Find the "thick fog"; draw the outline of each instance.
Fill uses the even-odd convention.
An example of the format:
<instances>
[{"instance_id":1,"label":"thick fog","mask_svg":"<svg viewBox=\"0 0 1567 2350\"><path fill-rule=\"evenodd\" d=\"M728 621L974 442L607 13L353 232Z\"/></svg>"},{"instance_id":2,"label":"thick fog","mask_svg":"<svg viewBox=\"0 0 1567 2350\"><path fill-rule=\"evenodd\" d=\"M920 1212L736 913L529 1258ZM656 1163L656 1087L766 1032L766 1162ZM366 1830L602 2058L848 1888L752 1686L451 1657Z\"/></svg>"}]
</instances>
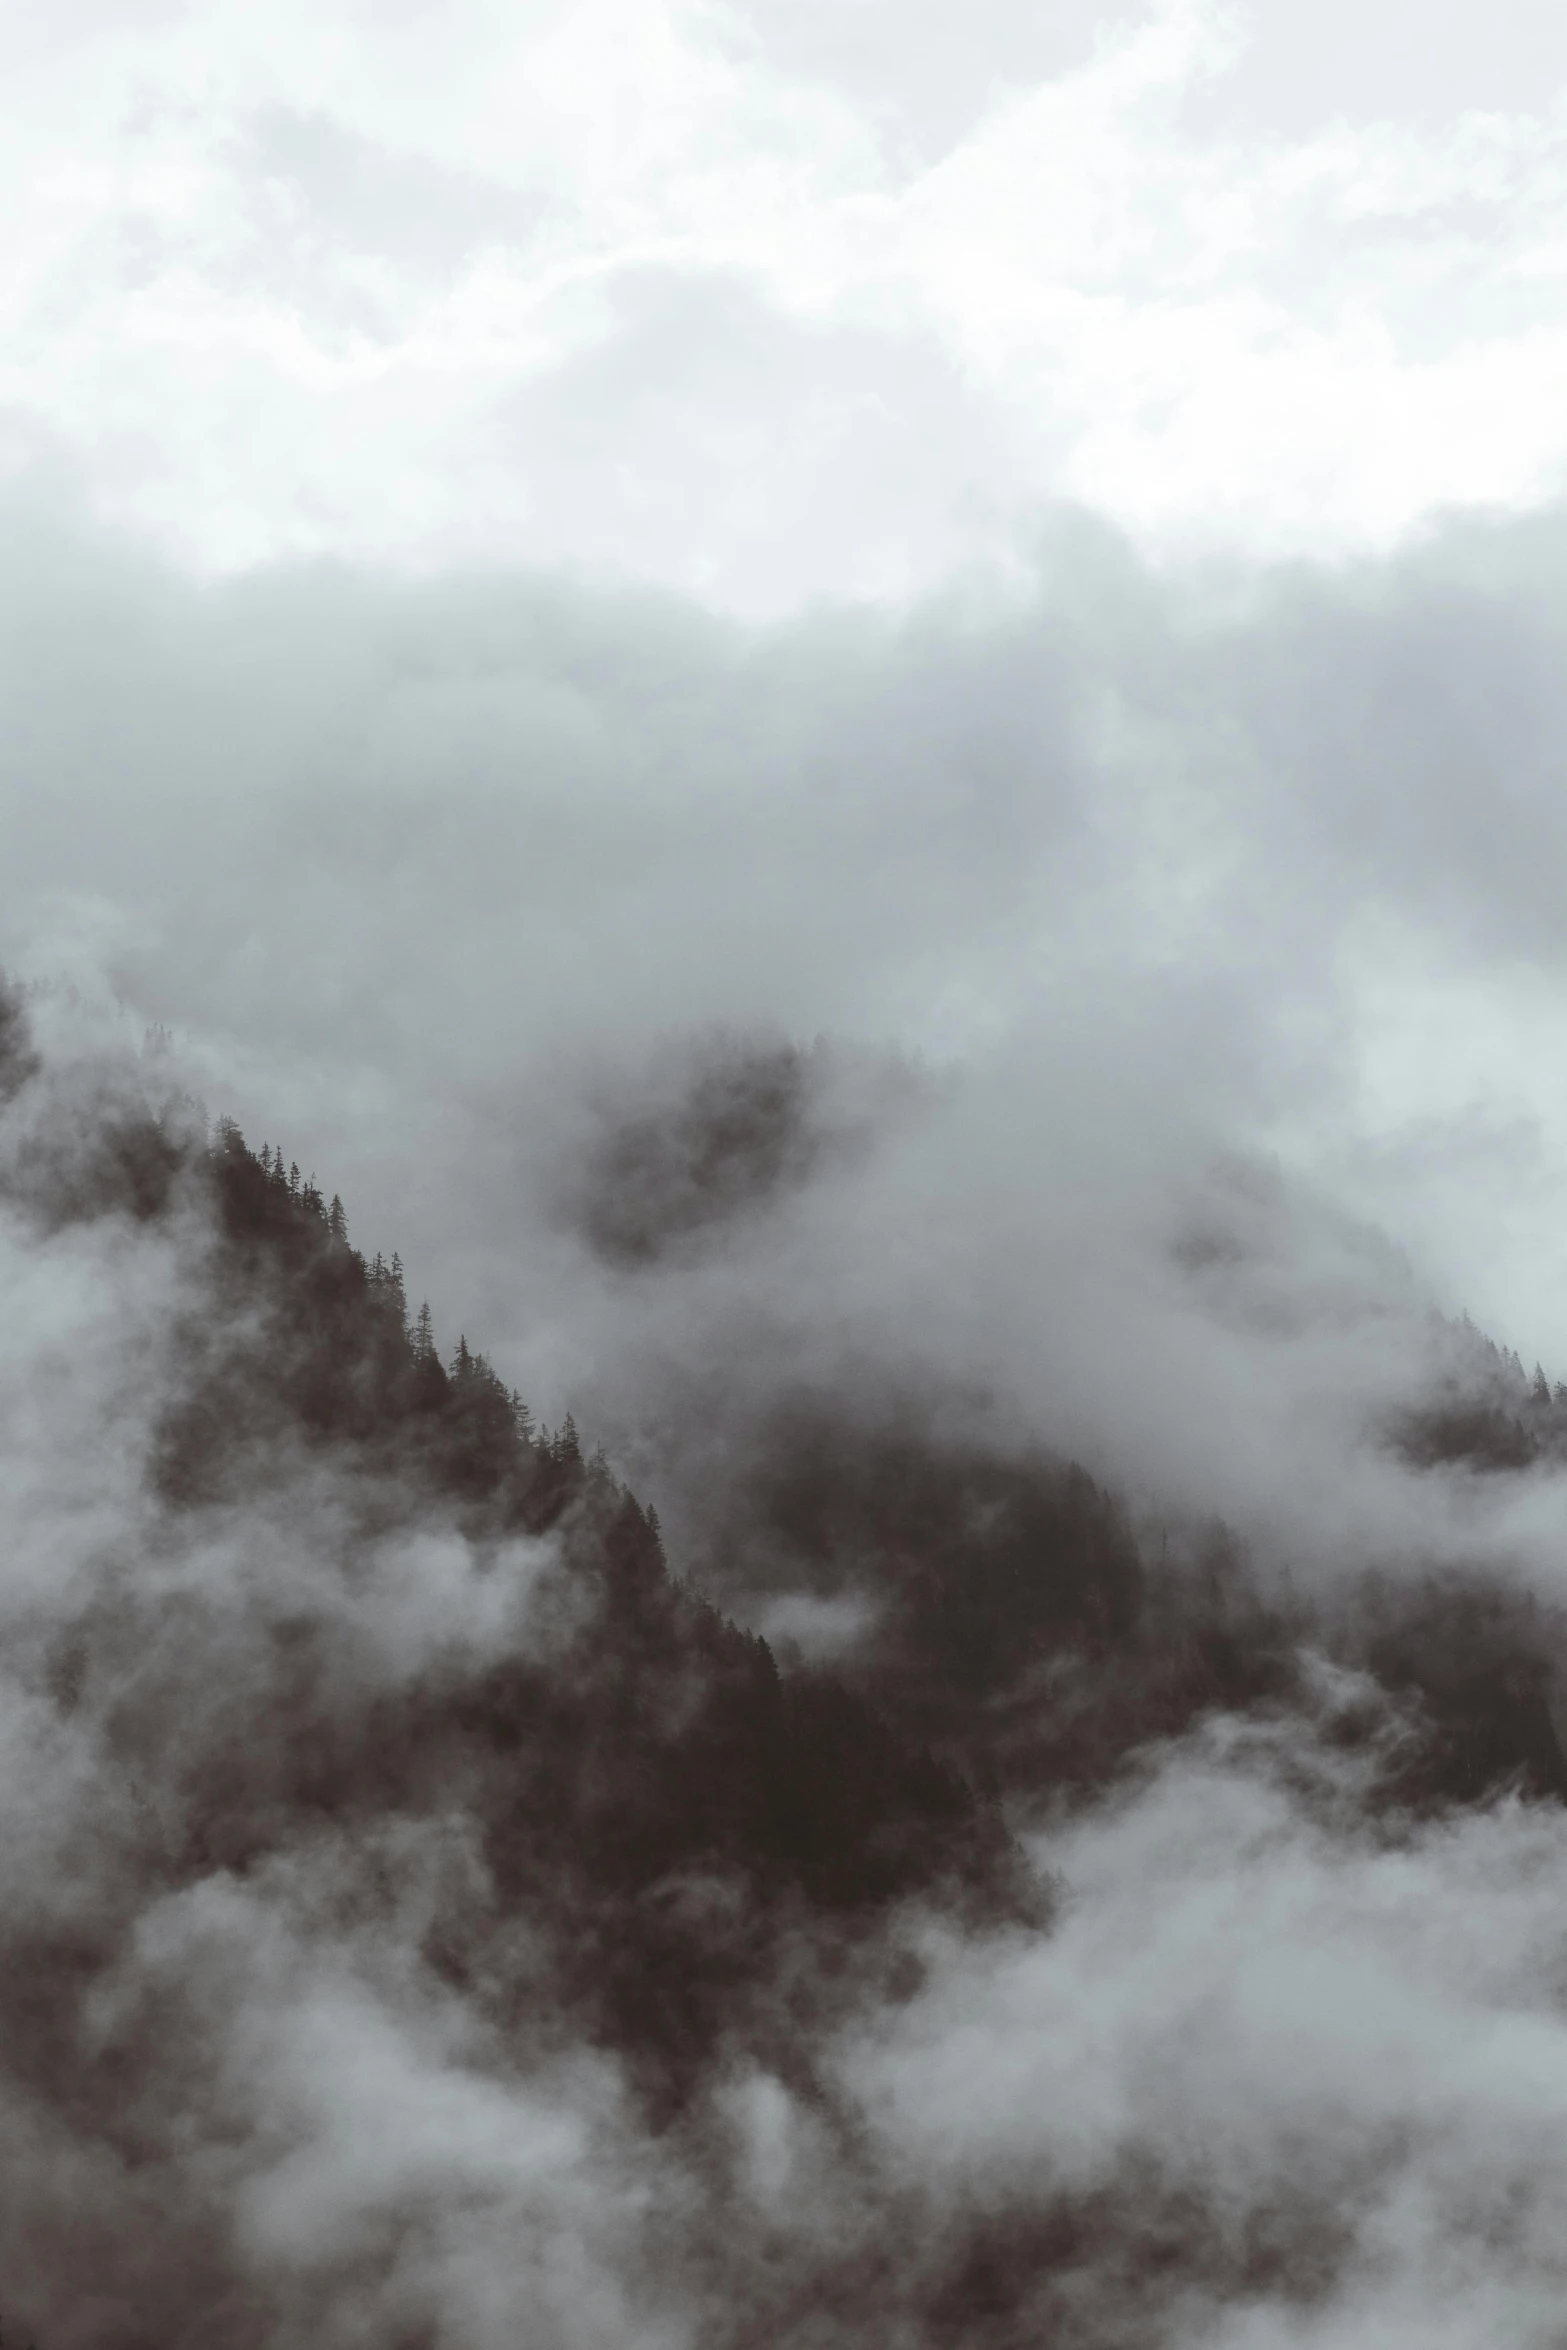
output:
<instances>
[{"instance_id":1,"label":"thick fog","mask_svg":"<svg viewBox=\"0 0 1567 2350\"><path fill-rule=\"evenodd\" d=\"M0 2332L37 2350L1371 2350L1561 2340L1567 1747L1567 595L1560 266L1567 51L1548 8L910 5L126 7L96 1L7 19L0 177L19 228L0 304Z\"/></svg>"},{"instance_id":2,"label":"thick fog","mask_svg":"<svg viewBox=\"0 0 1567 2350\"><path fill-rule=\"evenodd\" d=\"M340 1189L368 1246L399 1247L448 1344L464 1329L551 1416L598 1393L624 1430L657 1356L693 1375L767 1323L766 1375L867 1349L891 1372L979 1387L1134 1479L1279 1488L1281 1445L1351 1443L1361 1393L1399 1382L1425 1310L1470 1311L1506 1347L1567 1364L1555 1188L1564 1151L1553 1022L1559 999L1560 528L1553 520L1452 530L1399 560L1346 572L1153 578L1102 525L1066 516L1040 535L1027 591L950 593L892 616L829 610L757 630L670 600L479 574L414 588L316 568L198 589L122 544L15 508L4 646L7 948L15 968L119 1003L128 1035L161 1026L183 1083ZM715 1175L696 1130L753 1080L773 1090Z\"/></svg>"}]
</instances>

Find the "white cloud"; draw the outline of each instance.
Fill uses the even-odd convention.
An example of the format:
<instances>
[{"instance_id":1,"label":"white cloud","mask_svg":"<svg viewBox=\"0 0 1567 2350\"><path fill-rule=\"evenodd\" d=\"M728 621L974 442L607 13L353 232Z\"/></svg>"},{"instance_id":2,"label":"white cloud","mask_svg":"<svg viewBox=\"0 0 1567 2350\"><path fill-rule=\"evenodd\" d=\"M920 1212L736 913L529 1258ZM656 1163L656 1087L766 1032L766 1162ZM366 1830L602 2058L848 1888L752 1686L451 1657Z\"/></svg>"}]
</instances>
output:
<instances>
[{"instance_id":1,"label":"white cloud","mask_svg":"<svg viewBox=\"0 0 1567 2350\"><path fill-rule=\"evenodd\" d=\"M1533 57L1531 25L1460 12L1442 77L1400 118L1347 27L1330 28L1320 107L1295 120L1273 103L1300 75L1288 11L1252 17L1185 0L1144 19L989 8L947 65L948 33L864 5L849 17L641 4L497 11L472 3L458 10L222 9L9 21L6 203L27 225L0 280L5 448L13 470L51 452L95 505L207 567L308 549L420 567L467 555L625 569L756 611L825 592L895 596L962 563L1009 564L1031 508L1063 493L1088 500L1163 553L1217 546L1326 553L1386 544L1443 506L1536 501L1558 484L1567 443L1567 345L1552 316L1567 243L1564 119L1548 72L1514 85L1470 72L1492 47ZM1466 112L1470 86L1505 103Z\"/></svg>"},{"instance_id":2,"label":"white cloud","mask_svg":"<svg viewBox=\"0 0 1567 2350\"><path fill-rule=\"evenodd\" d=\"M926 1982L916 1999L845 2037L840 2062L891 2160L949 2208L1008 2196L1021 2209L1061 2199L1157 2237L1159 2199L1169 2197L1189 2256L1202 2209L1216 2300L1202 2290L1202 2255L1161 2301L1156 2339L1242 2350L1359 2350L1374 2343L1546 2342L1560 2310L1560 2127L1567 2100L1567 2044L1560 2011L1562 1829L1556 1813L1509 1806L1390 1842L1353 1824L1354 1766L1285 1735L1218 1724L1188 1748L1163 1756L1141 1786L1037 1843L1037 1858L1059 1875L1064 1907L1049 1938L1007 1937L984 1948L938 1929L925 1940Z\"/></svg>"}]
</instances>

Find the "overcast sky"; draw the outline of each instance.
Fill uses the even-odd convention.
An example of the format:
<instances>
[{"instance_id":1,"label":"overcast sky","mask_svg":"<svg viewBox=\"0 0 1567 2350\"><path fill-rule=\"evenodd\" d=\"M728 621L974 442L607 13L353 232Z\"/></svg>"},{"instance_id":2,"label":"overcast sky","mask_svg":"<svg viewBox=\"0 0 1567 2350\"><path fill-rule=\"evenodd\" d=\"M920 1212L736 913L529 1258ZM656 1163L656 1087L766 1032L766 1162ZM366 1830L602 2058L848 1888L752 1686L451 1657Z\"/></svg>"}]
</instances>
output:
<instances>
[{"instance_id":1,"label":"overcast sky","mask_svg":"<svg viewBox=\"0 0 1567 2350\"><path fill-rule=\"evenodd\" d=\"M541 1301L517 1291L529 1157L583 1078L714 1022L911 1053L1058 1104L1103 1162L1184 1165L1208 1145L1259 1149L1395 1236L1434 1295L1567 1372L1567 1105L1561 479L1567 440L1567 35L1548 3L1114 7L854 0L231 7L54 3L8 9L0 35L7 252L0 287L5 857L0 946L20 969L118 993L132 1022L167 1021L209 1099L317 1161L371 1246L400 1240L422 1285L505 1355Z\"/></svg>"},{"instance_id":2,"label":"overcast sky","mask_svg":"<svg viewBox=\"0 0 1567 2350\"><path fill-rule=\"evenodd\" d=\"M898 596L964 563L1013 564L1043 503L1082 499L1164 557L1217 546L1264 556L1382 548L1448 505L1520 507L1554 494L1567 442L1562 32L1550 0L1188 3L1125 10L1084 0L775 0L277 7L74 4L6 11L4 194L14 236L0 293L7 469L50 468L92 504L204 568L311 550L424 569L466 557L624 569L751 613L777 613L812 595Z\"/></svg>"}]
</instances>

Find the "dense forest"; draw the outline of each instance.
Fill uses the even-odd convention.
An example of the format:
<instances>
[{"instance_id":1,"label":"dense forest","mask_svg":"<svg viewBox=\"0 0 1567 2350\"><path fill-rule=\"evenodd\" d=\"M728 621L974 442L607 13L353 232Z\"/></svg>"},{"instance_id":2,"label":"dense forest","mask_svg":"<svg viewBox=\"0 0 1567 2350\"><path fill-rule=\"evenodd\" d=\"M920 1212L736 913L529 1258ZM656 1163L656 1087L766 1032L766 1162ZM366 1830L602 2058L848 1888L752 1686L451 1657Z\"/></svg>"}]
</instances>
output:
<instances>
[{"instance_id":1,"label":"dense forest","mask_svg":"<svg viewBox=\"0 0 1567 2350\"><path fill-rule=\"evenodd\" d=\"M925 1978L913 1918L977 1935L1049 1934L1058 1894L1020 1842L1029 1826L1146 1778L1149 1755L1213 1717L1262 1725L1322 1714L1320 1656L1331 1650L1355 1692L1331 1708L1330 1742L1359 1756L1367 1816L1411 1823L1508 1796L1567 1796L1550 1694L1554 1632L1537 1610L1476 1577L1366 1586L1331 1619L1268 1590L1218 1523L1148 1545L1122 1502L1048 1447L987 1448L911 1408L850 1414L798 1399L742 1496L752 1522L810 1573L850 1558L877 1595L875 1628L829 1670L783 1659L696 1589L666 1552L658 1518L567 1419L544 1428L465 1334L442 1355L429 1306L410 1312L400 1258L356 1248L344 1208L276 1148L103 1070L52 1082L11 998L0 1017L6 1131L0 1190L22 1246L59 1250L86 1233L170 1252L156 1363L146 1368L134 1500L57 1593L11 1606L8 1635L33 1730L85 1790L61 1855L61 1896L17 1898L0 1939L0 2050L27 2188L0 2231L7 2340L139 2350L360 2340L394 2350L518 2339L409 2288L395 2325L379 2290L282 2281L235 2246L220 2119L197 2125L189 2069L214 2026L145 1959L149 1920L220 1887L263 1889L335 1852L318 1895L397 1948L426 2000L455 2002L493 2067L612 2063L645 2138L704 2176L714 2099L743 2062L830 2118L836 2095L819 2055L855 2002L907 2003ZM688 2333L715 2343L1000 2343L1111 2340L1083 2299L1114 2240L1119 2341L1153 2341L1169 2281L1248 2261L1150 2179L1134 2197L955 2208L927 2244L900 2250L897 2195L855 2234L791 2249L712 2214L682 2238L706 2278ZM1422 1475L1520 1470L1567 1447L1567 1397L1469 1333L1462 1381L1385 1436ZM376 1645L420 1589L385 1586L386 1558L443 1558L456 1545L492 1628L483 1639L418 1629L394 1670ZM542 2313L530 2342L615 2338ZM1269 2254L1286 2280L1329 2255L1290 2240ZM278 1573L231 1566L248 1542Z\"/></svg>"}]
</instances>

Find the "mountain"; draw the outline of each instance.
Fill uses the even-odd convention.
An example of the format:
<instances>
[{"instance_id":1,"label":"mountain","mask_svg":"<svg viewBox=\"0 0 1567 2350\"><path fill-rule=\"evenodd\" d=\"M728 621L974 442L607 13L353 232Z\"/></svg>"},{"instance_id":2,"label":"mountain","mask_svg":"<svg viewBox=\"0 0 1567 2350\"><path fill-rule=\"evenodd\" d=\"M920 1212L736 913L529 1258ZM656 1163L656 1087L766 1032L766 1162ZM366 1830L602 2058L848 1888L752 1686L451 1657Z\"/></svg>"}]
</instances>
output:
<instances>
[{"instance_id":1,"label":"mountain","mask_svg":"<svg viewBox=\"0 0 1567 2350\"><path fill-rule=\"evenodd\" d=\"M1039 1825L1130 1817L1173 1754L1291 1755L1293 1799L1398 1845L1520 1798L1547 1812L1567 1793L1546 1611L1480 1575L1367 1579L1328 1606L1271 1591L1217 1523L1148 1542L1127 1505L1043 1442L1005 1448L954 1435L914 1403L789 1397L726 1503L741 1538L786 1554L820 1597L854 1580L870 1615L833 1670L784 1655L720 1611L666 1556L658 1518L566 1421L544 1430L465 1336L442 1360L427 1307L410 1318L399 1260L355 1248L344 1209L275 1152L111 1059L47 1069L12 997L0 1009L10 1568L4 1591L5 1903L0 1940L0 2316L41 2350L644 2343L965 2344L1157 2342L1172 2300L1277 2286L1302 2305L1349 2257L1310 2196L1274 2211L1270 2252L1233 2238L1219 2202L1133 2149L1094 2186L1011 2163L932 2188L910 2123L866 2086L912 2016L953 2074L961 2139L964 2013L940 2008L942 1968L1067 1945L1071 1895L1032 1847ZM1556 1450L1562 1403L1471 1333L1449 1387L1387 1433L1417 1475L1520 1472Z\"/></svg>"}]
</instances>

